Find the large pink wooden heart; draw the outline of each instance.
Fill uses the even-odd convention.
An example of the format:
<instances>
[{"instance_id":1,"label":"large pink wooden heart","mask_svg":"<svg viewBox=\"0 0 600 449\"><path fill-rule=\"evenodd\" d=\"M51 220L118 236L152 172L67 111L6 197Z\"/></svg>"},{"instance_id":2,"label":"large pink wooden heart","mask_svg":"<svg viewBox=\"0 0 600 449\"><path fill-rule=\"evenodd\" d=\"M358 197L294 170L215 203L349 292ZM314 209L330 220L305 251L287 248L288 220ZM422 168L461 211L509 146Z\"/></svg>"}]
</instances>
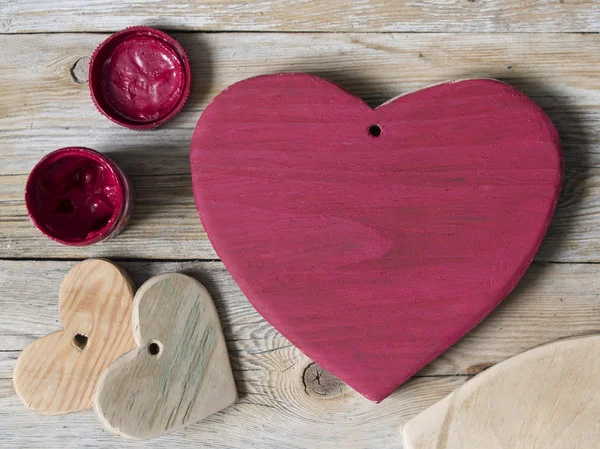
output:
<instances>
[{"instance_id":1,"label":"large pink wooden heart","mask_svg":"<svg viewBox=\"0 0 600 449\"><path fill-rule=\"evenodd\" d=\"M307 74L280 74L247 79L224 90L204 111L192 139L191 158L195 200L204 226L217 253L257 310L301 351L371 400L379 401L467 333L507 296L527 269L547 229L556 204L562 177L562 158L559 137L550 120L533 101L509 85L493 80L471 80L442 84L394 99L375 109L331 83Z\"/></svg>"}]
</instances>

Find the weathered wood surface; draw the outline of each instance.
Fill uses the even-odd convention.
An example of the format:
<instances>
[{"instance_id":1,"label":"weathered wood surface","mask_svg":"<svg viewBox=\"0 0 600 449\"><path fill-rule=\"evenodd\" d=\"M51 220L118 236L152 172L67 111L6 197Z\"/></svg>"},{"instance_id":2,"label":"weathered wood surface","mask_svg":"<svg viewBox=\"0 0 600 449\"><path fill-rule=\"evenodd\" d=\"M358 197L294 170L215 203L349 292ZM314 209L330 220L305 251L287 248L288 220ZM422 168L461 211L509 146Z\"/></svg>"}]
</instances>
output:
<instances>
[{"instance_id":1,"label":"weathered wood surface","mask_svg":"<svg viewBox=\"0 0 600 449\"><path fill-rule=\"evenodd\" d=\"M339 0L320 1L268 0L259 3L240 0L193 0L183 3L173 0L160 1L144 0L121 2L88 1L84 2L57 0L38 2L34 0L12 0L0 9L0 32L9 33L59 31L114 31L124 27L139 24L183 30L293 31L354 31L383 32L387 31L522 32L568 31L573 32L597 32L600 28L600 10L595 0L471 0L391 2L383 0L358 0L350 2Z\"/></svg>"},{"instance_id":2,"label":"weathered wood surface","mask_svg":"<svg viewBox=\"0 0 600 449\"><path fill-rule=\"evenodd\" d=\"M594 0L475 0L399 2L372 0L315 2L286 0L260 2L211 0L186 2L133 0L125 2L12 0L0 2L0 99L0 258L15 258L23 261L0 260L0 422L1 447L119 447L310 448L402 448L400 425L462 384L469 374L536 345L562 337L596 332L600 329L597 264L534 264L511 297L480 326L382 404L374 405L323 373L258 316L219 263L198 263L191 260L217 258L199 222L193 203L188 160L189 144L196 121L208 102L226 86L249 76L280 71L306 71L328 78L374 105L400 94L453 78L494 77L509 82L535 99L556 124L564 142L567 172L562 198L548 235L538 255L537 261L600 262L600 238L596 224L600 216L600 59L598 34L545 34L556 32L600 32L600 5ZM13 390L11 376L16 359L27 343L60 328L54 293L73 261L34 261L26 259L78 259L92 256L134 259L188 259L184 262L123 262L138 285L156 273L183 270L208 286L221 316L240 395L238 404L189 428L150 442L117 441L90 412L41 419L25 408ZM107 34L85 34L114 31L139 23L169 30L236 31L303 31L298 33L174 33L191 57L193 78L192 94L182 113L158 131L143 133L122 129L102 117L94 108L87 89L87 58ZM68 248L49 241L29 223L22 199L26 175L41 156L55 148L83 144L110 154L130 175L137 190L137 208L129 227L115 240L85 248ZM310 33L306 31L351 31L355 34ZM443 34L439 32L489 32L498 34ZM397 34L390 31L424 31L428 34Z\"/></svg>"},{"instance_id":3,"label":"weathered wood surface","mask_svg":"<svg viewBox=\"0 0 600 449\"><path fill-rule=\"evenodd\" d=\"M0 113L0 258L81 258L93 256L158 259L212 259L217 258L198 220L193 202L188 159L192 131L200 114L209 101L224 87L249 76L280 71L306 71L325 77L375 105L397 95L450 79L473 77L493 77L511 83L537 101L556 124L563 141L567 174L560 204L537 261L600 261L600 235L595 224L600 218L600 80L596 75L600 67L600 34L325 34L185 33L175 35L191 57L193 78L192 94L182 113L165 126L153 132L137 132L118 127L101 116L92 105L86 82L86 59L106 35L102 34L10 35L0 36L5 61L0 77L3 107ZM111 155L134 180L137 207L129 227L115 240L90 247L76 248L61 246L43 237L28 221L22 197L26 175L43 154L68 145L86 145Z\"/></svg>"},{"instance_id":4,"label":"weathered wood surface","mask_svg":"<svg viewBox=\"0 0 600 449\"><path fill-rule=\"evenodd\" d=\"M350 447L371 448L402 447L400 428L406 421L462 384L467 376L535 346L564 337L600 332L599 266L595 264L534 264L513 293L478 327L381 404L375 405L312 366L311 362L261 318L247 301L220 262L136 262L120 262L138 285L158 273L179 271L192 276L204 284L212 295L221 319L240 398L236 405L184 430L150 443L145 443L143 447L197 447L199 443L216 448L247 447L274 448ZM55 300L48 292L55 291L73 261L0 261L0 309L4 312L0 321L0 434L6 447L80 447L85 444L101 447L113 447L117 442L108 432L104 432L92 413L42 419L25 408L14 392L11 379L16 358L27 344L45 334L60 329ZM118 442L123 447L142 447L134 442Z\"/></svg>"}]
</instances>

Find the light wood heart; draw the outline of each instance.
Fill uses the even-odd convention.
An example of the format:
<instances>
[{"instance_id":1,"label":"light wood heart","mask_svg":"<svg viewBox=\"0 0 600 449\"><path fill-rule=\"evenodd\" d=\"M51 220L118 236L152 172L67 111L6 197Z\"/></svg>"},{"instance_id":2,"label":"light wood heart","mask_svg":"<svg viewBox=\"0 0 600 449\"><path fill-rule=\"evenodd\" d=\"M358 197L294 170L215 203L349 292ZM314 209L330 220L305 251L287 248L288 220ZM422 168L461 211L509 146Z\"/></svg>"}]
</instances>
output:
<instances>
[{"instance_id":1,"label":"light wood heart","mask_svg":"<svg viewBox=\"0 0 600 449\"><path fill-rule=\"evenodd\" d=\"M600 335L560 341L537 348L507 360L485 371L445 398L418 415L405 425L403 430L405 449L589 449L598 447L600 437Z\"/></svg>"},{"instance_id":2,"label":"light wood heart","mask_svg":"<svg viewBox=\"0 0 600 449\"><path fill-rule=\"evenodd\" d=\"M237 392L218 315L210 294L197 280L181 274L166 274L149 279L139 290L134 299L133 314L134 336L138 347L114 362L100 377L94 399L94 407L100 419L107 428L116 434L137 439L145 439L162 435L196 422L234 403L237 398Z\"/></svg>"},{"instance_id":3,"label":"light wood heart","mask_svg":"<svg viewBox=\"0 0 600 449\"><path fill-rule=\"evenodd\" d=\"M133 287L126 273L109 261L97 259L89 259L74 266L63 280L59 293L59 319L65 329L46 336L32 343L23 351L16 364L13 379L16 392L28 407L41 414L53 415L70 413L90 408L96 382L102 371L116 359L135 346L131 329L131 314L133 298Z\"/></svg>"}]
</instances>

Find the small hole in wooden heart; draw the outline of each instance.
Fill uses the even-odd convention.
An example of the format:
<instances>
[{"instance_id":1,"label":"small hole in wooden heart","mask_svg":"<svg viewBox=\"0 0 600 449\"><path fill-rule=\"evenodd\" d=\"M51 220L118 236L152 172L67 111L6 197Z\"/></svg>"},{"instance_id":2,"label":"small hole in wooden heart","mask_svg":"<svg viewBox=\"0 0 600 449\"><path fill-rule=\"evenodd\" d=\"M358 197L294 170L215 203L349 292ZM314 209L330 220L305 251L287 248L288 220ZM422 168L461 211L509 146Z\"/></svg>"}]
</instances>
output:
<instances>
[{"instance_id":1,"label":"small hole in wooden heart","mask_svg":"<svg viewBox=\"0 0 600 449\"><path fill-rule=\"evenodd\" d=\"M147 348L148 352L151 356L157 356L160 354L161 350L161 345L157 342L153 342L149 343Z\"/></svg>"},{"instance_id":2,"label":"small hole in wooden heart","mask_svg":"<svg viewBox=\"0 0 600 449\"><path fill-rule=\"evenodd\" d=\"M372 137L377 137L381 135L381 126L377 124L374 124L370 126L368 131L369 133Z\"/></svg>"},{"instance_id":3,"label":"small hole in wooden heart","mask_svg":"<svg viewBox=\"0 0 600 449\"><path fill-rule=\"evenodd\" d=\"M80 334L79 333L75 335L73 339L73 343L76 348L80 350L83 350L86 346L88 341L88 337L86 335Z\"/></svg>"}]
</instances>

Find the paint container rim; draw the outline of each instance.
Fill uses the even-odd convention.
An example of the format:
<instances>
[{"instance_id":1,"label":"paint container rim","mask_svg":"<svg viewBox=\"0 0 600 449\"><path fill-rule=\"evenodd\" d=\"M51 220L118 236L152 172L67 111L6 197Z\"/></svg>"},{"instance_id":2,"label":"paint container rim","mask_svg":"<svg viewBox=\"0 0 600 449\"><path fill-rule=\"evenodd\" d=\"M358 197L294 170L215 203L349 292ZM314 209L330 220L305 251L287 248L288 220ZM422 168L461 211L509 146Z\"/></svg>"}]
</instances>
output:
<instances>
[{"instance_id":1,"label":"paint container rim","mask_svg":"<svg viewBox=\"0 0 600 449\"><path fill-rule=\"evenodd\" d=\"M109 158L97 151L87 147L65 147L53 151L45 155L34 167L31 171L26 182L25 193L25 202L28 215L35 226L47 237L59 243L69 246L88 246L115 236L124 228L130 214L130 210L133 206L132 195L127 178L120 168ZM36 215L37 206L35 202L37 197L36 185L44 170L61 159L75 156L83 156L99 164L111 174L112 178L116 181L117 193L120 203L105 226L92 238L80 240L71 240L60 237L47 226L40 217Z\"/></svg>"},{"instance_id":2,"label":"paint container rim","mask_svg":"<svg viewBox=\"0 0 600 449\"><path fill-rule=\"evenodd\" d=\"M135 130L148 130L156 128L170 120L181 111L189 96L191 87L191 68L187 54L179 42L164 32L148 26L132 26L111 35L97 47L91 57L88 76L90 94L94 104L100 113L116 124ZM183 87L176 104L158 117L147 121L140 121L125 117L109 104L102 92L103 67L110 58L113 50L119 45L134 38L139 39L145 39L158 41L176 54L179 65L176 69L183 78Z\"/></svg>"}]
</instances>

